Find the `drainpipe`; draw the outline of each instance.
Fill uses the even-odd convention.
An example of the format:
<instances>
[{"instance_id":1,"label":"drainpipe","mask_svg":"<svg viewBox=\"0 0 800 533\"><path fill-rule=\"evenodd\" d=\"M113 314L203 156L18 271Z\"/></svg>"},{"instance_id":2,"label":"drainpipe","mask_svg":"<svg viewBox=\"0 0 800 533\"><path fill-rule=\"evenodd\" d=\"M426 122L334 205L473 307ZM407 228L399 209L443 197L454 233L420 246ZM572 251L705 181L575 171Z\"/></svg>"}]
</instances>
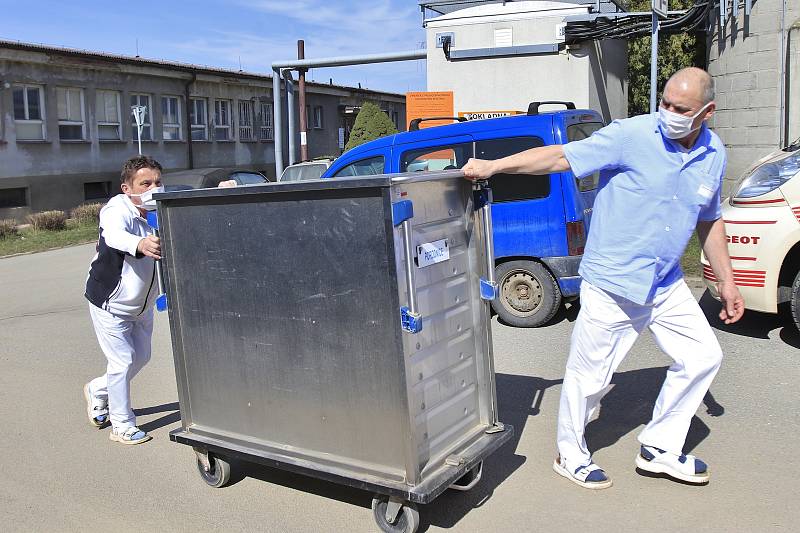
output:
<instances>
[{"instance_id":1,"label":"drainpipe","mask_svg":"<svg viewBox=\"0 0 800 533\"><path fill-rule=\"evenodd\" d=\"M787 7L786 0L782 0L781 29L780 64L780 113L779 118L780 129L779 133L780 137L778 147L785 147L789 142L787 132L786 97L786 78L787 74L786 70L787 52L787 44L786 13Z\"/></svg>"},{"instance_id":2,"label":"drainpipe","mask_svg":"<svg viewBox=\"0 0 800 533\"><path fill-rule=\"evenodd\" d=\"M285 80L287 103L288 155L288 164L292 165L296 163L296 119L297 107L295 101L295 97L294 82L291 70L283 70L283 76Z\"/></svg>"},{"instance_id":3,"label":"drainpipe","mask_svg":"<svg viewBox=\"0 0 800 533\"><path fill-rule=\"evenodd\" d=\"M279 67L273 66L272 84L273 94L273 111L274 115L273 128L274 150L274 155L276 170L276 179L280 176L284 168L283 149L283 120L281 90L282 79Z\"/></svg>"},{"instance_id":4,"label":"drainpipe","mask_svg":"<svg viewBox=\"0 0 800 533\"><path fill-rule=\"evenodd\" d=\"M195 83L197 76L195 72L192 72L190 80L185 84L185 131L187 142L187 155L188 169L194 169L193 152L193 148L191 130L191 112L190 89L191 85Z\"/></svg>"}]
</instances>

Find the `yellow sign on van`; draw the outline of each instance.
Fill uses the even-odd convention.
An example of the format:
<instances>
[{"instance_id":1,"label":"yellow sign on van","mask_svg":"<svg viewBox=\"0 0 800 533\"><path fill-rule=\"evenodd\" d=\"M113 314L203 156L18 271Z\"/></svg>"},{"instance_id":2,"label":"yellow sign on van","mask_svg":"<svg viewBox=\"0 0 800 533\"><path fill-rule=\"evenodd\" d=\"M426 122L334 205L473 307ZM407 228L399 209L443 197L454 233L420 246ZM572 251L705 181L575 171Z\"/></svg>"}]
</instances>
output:
<instances>
[{"instance_id":1,"label":"yellow sign on van","mask_svg":"<svg viewBox=\"0 0 800 533\"><path fill-rule=\"evenodd\" d=\"M459 112L457 116L466 118L468 121L475 120L479 120L503 117L526 113L524 111L510 110L499 110L497 111L479 111Z\"/></svg>"}]
</instances>

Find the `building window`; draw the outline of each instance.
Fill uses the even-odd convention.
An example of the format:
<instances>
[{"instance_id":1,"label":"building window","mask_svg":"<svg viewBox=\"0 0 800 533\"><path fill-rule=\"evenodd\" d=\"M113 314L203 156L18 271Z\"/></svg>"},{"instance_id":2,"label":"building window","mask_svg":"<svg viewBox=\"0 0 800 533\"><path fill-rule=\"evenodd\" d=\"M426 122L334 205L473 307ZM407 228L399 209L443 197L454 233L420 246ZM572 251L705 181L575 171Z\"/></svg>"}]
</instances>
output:
<instances>
[{"instance_id":1,"label":"building window","mask_svg":"<svg viewBox=\"0 0 800 533\"><path fill-rule=\"evenodd\" d=\"M307 105L305 110L306 112L306 129L310 129L312 124L311 107Z\"/></svg>"},{"instance_id":2,"label":"building window","mask_svg":"<svg viewBox=\"0 0 800 533\"><path fill-rule=\"evenodd\" d=\"M395 126L396 129L400 130L400 126L399 113L400 112L394 111L391 112L391 117L392 121Z\"/></svg>"},{"instance_id":3,"label":"building window","mask_svg":"<svg viewBox=\"0 0 800 533\"><path fill-rule=\"evenodd\" d=\"M315 106L313 116L313 129L323 129L323 110L322 106Z\"/></svg>"},{"instance_id":4,"label":"building window","mask_svg":"<svg viewBox=\"0 0 800 533\"><path fill-rule=\"evenodd\" d=\"M84 126L84 113L83 90L78 88L72 88L56 87L59 136L59 140L81 140L85 139Z\"/></svg>"},{"instance_id":5,"label":"building window","mask_svg":"<svg viewBox=\"0 0 800 533\"><path fill-rule=\"evenodd\" d=\"M253 102L241 100L238 103L238 116L239 120L238 124L239 138L240 141L255 141L253 129L253 118L254 114L253 109Z\"/></svg>"},{"instance_id":6,"label":"building window","mask_svg":"<svg viewBox=\"0 0 800 533\"><path fill-rule=\"evenodd\" d=\"M220 141L232 140L231 127L231 100L215 100L214 131L214 139Z\"/></svg>"},{"instance_id":7,"label":"building window","mask_svg":"<svg viewBox=\"0 0 800 533\"><path fill-rule=\"evenodd\" d=\"M120 99L119 91L99 90L96 93L96 107L95 114L98 127L98 140L121 140Z\"/></svg>"},{"instance_id":8,"label":"building window","mask_svg":"<svg viewBox=\"0 0 800 533\"><path fill-rule=\"evenodd\" d=\"M181 140L181 125L180 98L176 96L162 96L161 100L162 106L162 138L165 140Z\"/></svg>"},{"instance_id":9,"label":"building window","mask_svg":"<svg viewBox=\"0 0 800 533\"><path fill-rule=\"evenodd\" d=\"M16 136L18 140L44 140L45 136L44 116L43 87L30 85L15 85L13 88L13 99L14 115L16 130Z\"/></svg>"},{"instance_id":10,"label":"building window","mask_svg":"<svg viewBox=\"0 0 800 533\"><path fill-rule=\"evenodd\" d=\"M152 110L150 96L146 94L131 94L130 99L131 107L136 106L143 106L146 108L142 130L141 139L149 141L152 140L151 120L152 114ZM138 134L136 120L132 117L132 140L134 141L138 140Z\"/></svg>"},{"instance_id":11,"label":"building window","mask_svg":"<svg viewBox=\"0 0 800 533\"><path fill-rule=\"evenodd\" d=\"M192 140L204 141L208 140L207 121L207 104L206 99L200 98L191 98L191 136Z\"/></svg>"},{"instance_id":12,"label":"building window","mask_svg":"<svg viewBox=\"0 0 800 533\"><path fill-rule=\"evenodd\" d=\"M5 189L0 189L0 208L24 207L28 205L27 196L27 188L7 188Z\"/></svg>"},{"instance_id":13,"label":"building window","mask_svg":"<svg viewBox=\"0 0 800 533\"><path fill-rule=\"evenodd\" d=\"M105 181L101 182L89 182L83 184L84 190L84 196L85 200L105 200L110 198L112 185L111 181Z\"/></svg>"},{"instance_id":14,"label":"building window","mask_svg":"<svg viewBox=\"0 0 800 533\"><path fill-rule=\"evenodd\" d=\"M258 119L259 123L259 139L262 141L274 141L273 128L273 107L271 103L260 103L259 108L259 115Z\"/></svg>"}]
</instances>

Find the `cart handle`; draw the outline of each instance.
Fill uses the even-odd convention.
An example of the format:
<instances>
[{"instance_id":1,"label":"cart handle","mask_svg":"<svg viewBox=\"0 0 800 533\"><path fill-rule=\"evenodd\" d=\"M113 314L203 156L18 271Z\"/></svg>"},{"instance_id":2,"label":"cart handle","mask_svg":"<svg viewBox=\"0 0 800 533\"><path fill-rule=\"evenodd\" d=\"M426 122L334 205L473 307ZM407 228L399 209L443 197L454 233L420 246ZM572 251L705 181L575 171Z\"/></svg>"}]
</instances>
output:
<instances>
[{"instance_id":1,"label":"cart handle","mask_svg":"<svg viewBox=\"0 0 800 533\"><path fill-rule=\"evenodd\" d=\"M402 231L404 252L404 262L406 283L408 294L408 306L401 307L401 326L403 330L412 333L419 333L422 329L422 318L418 310L414 274L411 219L413 215L413 203L409 200L403 200L392 204L392 216L394 226L400 226Z\"/></svg>"},{"instance_id":2,"label":"cart handle","mask_svg":"<svg viewBox=\"0 0 800 533\"><path fill-rule=\"evenodd\" d=\"M167 309L167 298L164 287L163 273L161 260L156 260L155 263L156 274L158 286L158 295L156 299L156 307L158 311L162 312ZM159 227L157 211L148 211L146 217L148 223L154 230L155 237L159 237Z\"/></svg>"},{"instance_id":3,"label":"cart handle","mask_svg":"<svg viewBox=\"0 0 800 533\"><path fill-rule=\"evenodd\" d=\"M498 297L498 285L495 279L495 262L491 211L492 193L491 189L486 181L482 181L477 183L477 188L474 193L474 199L475 209L481 213L481 222L485 247L486 269L486 278L480 278L480 292L481 298L488 301L493 300Z\"/></svg>"}]
</instances>

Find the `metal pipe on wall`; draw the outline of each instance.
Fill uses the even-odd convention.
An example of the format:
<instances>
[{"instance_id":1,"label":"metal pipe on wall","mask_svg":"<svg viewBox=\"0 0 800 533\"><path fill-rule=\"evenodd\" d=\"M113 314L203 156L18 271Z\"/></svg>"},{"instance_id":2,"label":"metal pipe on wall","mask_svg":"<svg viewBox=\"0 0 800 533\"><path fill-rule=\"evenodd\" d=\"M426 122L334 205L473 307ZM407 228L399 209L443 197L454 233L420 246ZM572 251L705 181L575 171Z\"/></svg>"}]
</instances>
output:
<instances>
[{"instance_id":1,"label":"metal pipe on wall","mask_svg":"<svg viewBox=\"0 0 800 533\"><path fill-rule=\"evenodd\" d=\"M286 87L287 109L288 150L288 164L292 165L296 163L296 118L297 108L295 102L294 85L291 70L282 70L284 81Z\"/></svg>"},{"instance_id":2,"label":"metal pipe on wall","mask_svg":"<svg viewBox=\"0 0 800 533\"><path fill-rule=\"evenodd\" d=\"M281 85L282 81L280 69L273 66L272 86L273 90L273 111L274 117L273 124L274 154L276 170L276 179L280 177L284 167L283 150L283 130L282 119L283 115L282 110Z\"/></svg>"},{"instance_id":3,"label":"metal pipe on wall","mask_svg":"<svg viewBox=\"0 0 800 533\"><path fill-rule=\"evenodd\" d=\"M781 41L779 62L780 97L779 134L779 147L785 147L789 142L787 134L788 126L787 122L788 118L786 114L786 85L787 39L786 16L787 5L786 0L782 0L781 27Z\"/></svg>"},{"instance_id":4,"label":"metal pipe on wall","mask_svg":"<svg viewBox=\"0 0 800 533\"><path fill-rule=\"evenodd\" d=\"M190 88L195 82L197 77L196 73L192 73L190 80L185 84L185 111L186 123L185 132L187 144L187 159L188 169L194 169L192 136L191 123L192 109L190 95L191 93Z\"/></svg>"},{"instance_id":5,"label":"metal pipe on wall","mask_svg":"<svg viewBox=\"0 0 800 533\"><path fill-rule=\"evenodd\" d=\"M423 49L409 51L357 56L350 56L316 59L309 59L285 61L280 61L272 63L273 74L274 114L275 141L274 146L275 153L276 175L280 175L284 169L282 136L282 111L280 95L281 69L291 69L339 66L425 59L427 58L427 50ZM290 129L294 129L290 123Z\"/></svg>"},{"instance_id":6,"label":"metal pipe on wall","mask_svg":"<svg viewBox=\"0 0 800 533\"><path fill-rule=\"evenodd\" d=\"M657 70L658 50L659 16L654 10L652 14L651 53L650 96L650 113L655 112L657 105L656 101L657 95Z\"/></svg>"}]
</instances>

